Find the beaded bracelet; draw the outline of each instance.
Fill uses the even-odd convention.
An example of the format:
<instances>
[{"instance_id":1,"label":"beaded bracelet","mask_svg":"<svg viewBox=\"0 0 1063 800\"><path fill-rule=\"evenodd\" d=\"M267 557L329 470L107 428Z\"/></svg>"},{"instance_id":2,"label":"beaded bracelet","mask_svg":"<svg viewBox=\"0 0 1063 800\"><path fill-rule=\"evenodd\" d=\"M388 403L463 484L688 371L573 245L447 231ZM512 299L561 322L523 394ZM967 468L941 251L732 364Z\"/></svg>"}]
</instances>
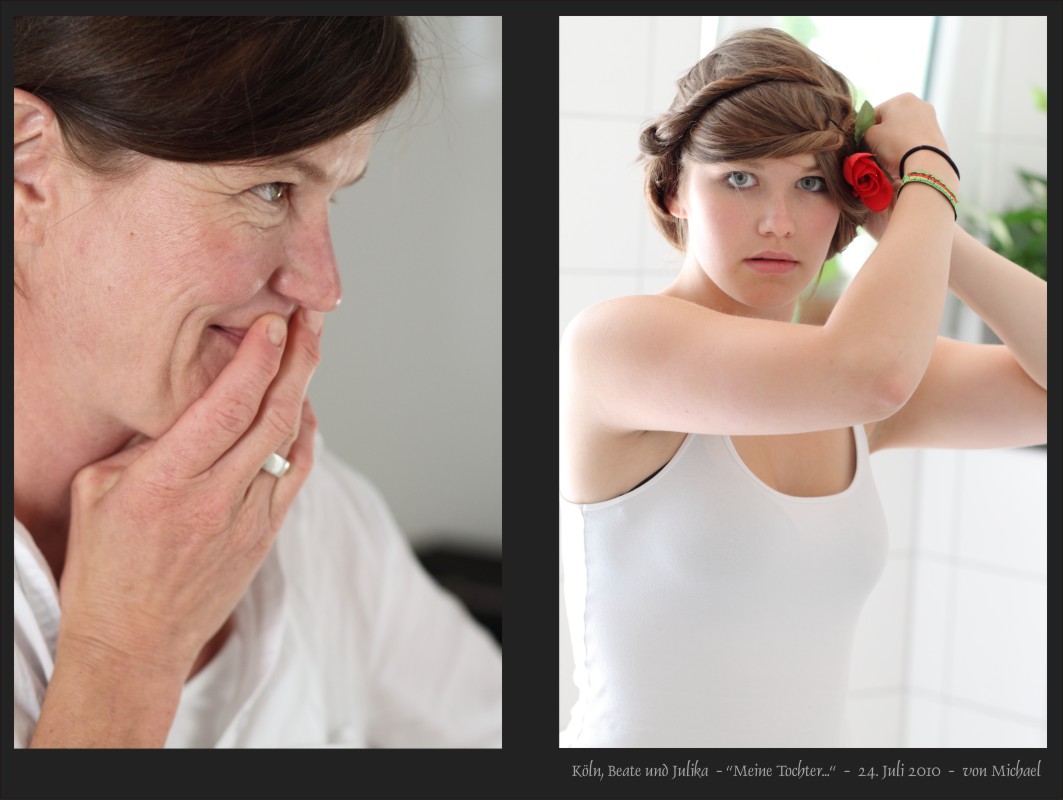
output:
<instances>
[{"instance_id":1,"label":"beaded bracelet","mask_svg":"<svg viewBox=\"0 0 1063 800\"><path fill-rule=\"evenodd\" d=\"M913 171L905 174L898 189L898 197L900 192L908 183L917 182L931 186L943 194L953 207L954 215L954 219L958 219L958 210L957 212L958 201L954 193L938 178L930 173Z\"/></svg>"},{"instance_id":2,"label":"beaded bracelet","mask_svg":"<svg viewBox=\"0 0 1063 800\"><path fill-rule=\"evenodd\" d=\"M905 175L914 178L921 178L932 182L947 195L950 200L954 205L958 203L956 196L947 185L936 176L926 172L920 171L910 171Z\"/></svg>"},{"instance_id":3,"label":"beaded bracelet","mask_svg":"<svg viewBox=\"0 0 1063 800\"><path fill-rule=\"evenodd\" d=\"M899 164L899 171L901 175L905 174L904 169L904 165L907 158L912 154L920 150L930 150L942 156L947 161L954 171L958 179L960 178L960 173L955 163L948 154L938 148L928 145L919 145L912 148L901 157Z\"/></svg>"}]
</instances>

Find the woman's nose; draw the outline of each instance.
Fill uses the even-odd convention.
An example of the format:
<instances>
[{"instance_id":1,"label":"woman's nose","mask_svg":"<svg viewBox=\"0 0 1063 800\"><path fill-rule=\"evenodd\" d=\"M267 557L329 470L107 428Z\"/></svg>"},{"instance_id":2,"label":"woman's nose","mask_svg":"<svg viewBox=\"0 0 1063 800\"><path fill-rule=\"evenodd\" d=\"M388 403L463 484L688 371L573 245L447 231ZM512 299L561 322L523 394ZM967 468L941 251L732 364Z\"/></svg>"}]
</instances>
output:
<instances>
[{"instance_id":1,"label":"woman's nose","mask_svg":"<svg viewBox=\"0 0 1063 800\"><path fill-rule=\"evenodd\" d=\"M273 276L272 287L275 291L293 300L296 304L322 312L332 311L339 305L342 294L342 287L329 230L327 212L319 218L298 220L284 240L283 262Z\"/></svg>"},{"instance_id":2,"label":"woman's nose","mask_svg":"<svg viewBox=\"0 0 1063 800\"><path fill-rule=\"evenodd\" d=\"M761 209L758 227L760 234L765 236L786 237L792 236L795 231L794 218L787 197L781 194L770 196L766 199L765 204Z\"/></svg>"}]
</instances>

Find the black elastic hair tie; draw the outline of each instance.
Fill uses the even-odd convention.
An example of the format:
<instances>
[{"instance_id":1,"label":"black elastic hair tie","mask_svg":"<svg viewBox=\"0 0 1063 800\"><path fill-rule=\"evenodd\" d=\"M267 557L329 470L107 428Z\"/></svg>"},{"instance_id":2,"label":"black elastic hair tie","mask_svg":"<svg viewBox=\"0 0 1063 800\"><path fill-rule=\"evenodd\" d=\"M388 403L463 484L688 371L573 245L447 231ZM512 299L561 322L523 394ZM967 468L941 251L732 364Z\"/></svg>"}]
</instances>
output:
<instances>
[{"instance_id":1,"label":"black elastic hair tie","mask_svg":"<svg viewBox=\"0 0 1063 800\"><path fill-rule=\"evenodd\" d=\"M955 163L948 154L936 147L928 145L920 145L912 148L903 155L899 163L900 178L905 175L904 166L906 159L915 152L921 150L930 150L942 156L950 165L954 171L958 179L960 178L960 173Z\"/></svg>"}]
</instances>

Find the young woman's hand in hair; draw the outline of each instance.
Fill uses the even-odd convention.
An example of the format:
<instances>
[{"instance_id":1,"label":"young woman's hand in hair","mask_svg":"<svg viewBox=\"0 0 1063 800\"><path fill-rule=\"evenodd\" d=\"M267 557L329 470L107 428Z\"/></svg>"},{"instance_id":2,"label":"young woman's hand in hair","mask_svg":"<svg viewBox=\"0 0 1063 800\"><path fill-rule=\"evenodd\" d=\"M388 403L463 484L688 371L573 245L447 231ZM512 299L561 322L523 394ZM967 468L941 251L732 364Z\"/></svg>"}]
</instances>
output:
<instances>
[{"instance_id":1,"label":"young woman's hand in hair","mask_svg":"<svg viewBox=\"0 0 1063 800\"><path fill-rule=\"evenodd\" d=\"M890 99L876 107L876 122L868 129L864 140L876 155L876 160L892 179L895 191L899 188L901 178L899 174L900 160L911 148L920 145L930 145L948 153L948 145L937 121L935 110L932 105L909 92ZM907 170L915 168L929 169L940 176L955 191L958 187L958 178L942 156L928 150L920 150L910 156L904 165ZM884 211L871 213L862 227L878 242L886 229L897 198L895 193L893 202Z\"/></svg>"},{"instance_id":2,"label":"young woman's hand in hair","mask_svg":"<svg viewBox=\"0 0 1063 800\"><path fill-rule=\"evenodd\" d=\"M879 212L870 212L866 220L861 227L877 242L880 240L888 225L896 199L896 191L900 182L894 179L893 184L895 194L893 199L887 208Z\"/></svg>"},{"instance_id":3,"label":"young woman's hand in hair","mask_svg":"<svg viewBox=\"0 0 1063 800\"><path fill-rule=\"evenodd\" d=\"M905 93L892 98L876 107L876 121L866 132L864 140L874 153L880 166L891 176L898 176L900 160L910 148L920 145L929 145L948 152L948 144L937 120L935 111L932 105L910 93ZM941 164L949 172L941 178L949 181L954 175L945 160L931 151L919 151L920 156L928 154L935 159L934 165ZM905 167L910 170L917 155L913 155Z\"/></svg>"},{"instance_id":4,"label":"young woman's hand in hair","mask_svg":"<svg viewBox=\"0 0 1063 800\"><path fill-rule=\"evenodd\" d=\"M203 646L225 622L262 563L289 508L310 471L315 421L304 395L319 358L320 314L312 327L300 312L293 315L285 338L283 318L271 314L259 319L247 332L235 356L205 393L158 440L142 442L81 470L73 481L71 521L66 563L59 586L63 614L56 661L66 653L86 664L123 664L129 681L155 676L164 683L181 685ZM259 468L275 450L291 460L289 472L279 479Z\"/></svg>"}]
</instances>

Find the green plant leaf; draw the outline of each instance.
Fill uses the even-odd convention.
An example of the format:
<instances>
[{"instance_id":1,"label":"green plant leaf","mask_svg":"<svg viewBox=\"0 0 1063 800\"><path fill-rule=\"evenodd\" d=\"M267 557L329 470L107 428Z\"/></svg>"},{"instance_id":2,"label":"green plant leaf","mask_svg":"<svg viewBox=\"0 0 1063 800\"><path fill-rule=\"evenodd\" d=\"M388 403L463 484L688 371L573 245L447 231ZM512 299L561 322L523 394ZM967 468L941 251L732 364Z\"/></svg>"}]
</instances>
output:
<instances>
[{"instance_id":1,"label":"green plant leaf","mask_svg":"<svg viewBox=\"0 0 1063 800\"><path fill-rule=\"evenodd\" d=\"M855 129L855 142L858 146L867 130L875 123L875 113L873 108L867 100L864 100L856 116Z\"/></svg>"},{"instance_id":2,"label":"green plant leaf","mask_svg":"<svg viewBox=\"0 0 1063 800\"><path fill-rule=\"evenodd\" d=\"M1047 181L1046 177L1021 170L1016 173L1038 206L1043 207L1047 205Z\"/></svg>"},{"instance_id":3,"label":"green plant leaf","mask_svg":"<svg viewBox=\"0 0 1063 800\"><path fill-rule=\"evenodd\" d=\"M1001 217L989 217L988 224L989 231L999 245L996 252L1000 252L1014 247L1014 243L1011 234L1010 230Z\"/></svg>"},{"instance_id":4,"label":"green plant leaf","mask_svg":"<svg viewBox=\"0 0 1063 800\"><path fill-rule=\"evenodd\" d=\"M1047 98L1046 91L1034 85L1031 89L1035 106L1038 110L1045 111L1047 110Z\"/></svg>"}]
</instances>

